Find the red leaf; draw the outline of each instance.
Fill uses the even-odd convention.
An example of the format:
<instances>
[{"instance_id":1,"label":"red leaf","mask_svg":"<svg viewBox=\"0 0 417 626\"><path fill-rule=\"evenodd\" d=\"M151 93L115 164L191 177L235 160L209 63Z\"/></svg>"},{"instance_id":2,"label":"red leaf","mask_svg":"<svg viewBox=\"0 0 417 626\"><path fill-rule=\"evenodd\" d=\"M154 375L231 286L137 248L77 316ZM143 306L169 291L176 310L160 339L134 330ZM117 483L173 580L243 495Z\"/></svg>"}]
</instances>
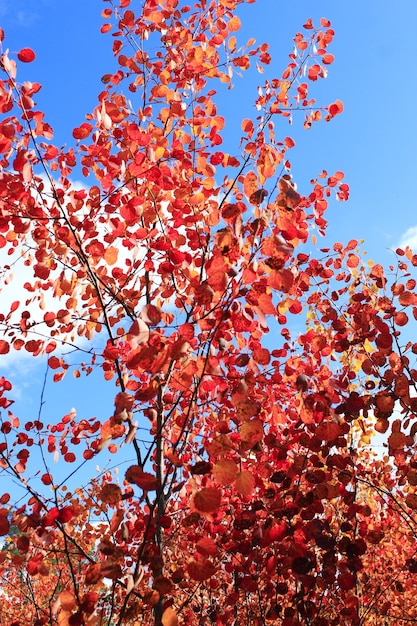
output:
<instances>
[{"instance_id":1,"label":"red leaf","mask_svg":"<svg viewBox=\"0 0 417 626\"><path fill-rule=\"evenodd\" d=\"M408 317L406 313L404 312L399 312L395 314L394 319L396 325L399 326L405 326L408 322Z\"/></svg>"},{"instance_id":2,"label":"red leaf","mask_svg":"<svg viewBox=\"0 0 417 626\"><path fill-rule=\"evenodd\" d=\"M57 507L54 507L50 509L46 515L43 520L43 523L45 526L49 526L53 525L58 518L59 514L59 511Z\"/></svg>"},{"instance_id":3,"label":"red leaf","mask_svg":"<svg viewBox=\"0 0 417 626\"><path fill-rule=\"evenodd\" d=\"M102 579L103 575L101 569L101 563L95 563L95 564L88 566L85 573L85 583L88 585L94 585Z\"/></svg>"},{"instance_id":4,"label":"red leaf","mask_svg":"<svg viewBox=\"0 0 417 626\"><path fill-rule=\"evenodd\" d=\"M72 611L76 606L76 600L74 594L69 591L65 590L60 593L59 597L61 606L64 611Z\"/></svg>"},{"instance_id":5,"label":"red leaf","mask_svg":"<svg viewBox=\"0 0 417 626\"><path fill-rule=\"evenodd\" d=\"M334 55L332 54L326 53L322 58L322 62L325 64L330 64L334 62Z\"/></svg>"},{"instance_id":6,"label":"red leaf","mask_svg":"<svg viewBox=\"0 0 417 626\"><path fill-rule=\"evenodd\" d=\"M221 493L219 489L212 487L206 487L195 493L193 500L194 504L196 510L202 513L214 513L218 511L220 507L221 499Z\"/></svg>"},{"instance_id":7,"label":"red leaf","mask_svg":"<svg viewBox=\"0 0 417 626\"><path fill-rule=\"evenodd\" d=\"M147 324L152 325L150 326L155 326L159 324L162 318L162 314L161 309L151 304L149 304L144 306L140 314L141 319Z\"/></svg>"},{"instance_id":8,"label":"red leaf","mask_svg":"<svg viewBox=\"0 0 417 626\"><path fill-rule=\"evenodd\" d=\"M215 541L209 537L205 537L201 539L196 543L196 548L199 553L204 556L215 556L217 553L217 547Z\"/></svg>"},{"instance_id":9,"label":"red leaf","mask_svg":"<svg viewBox=\"0 0 417 626\"><path fill-rule=\"evenodd\" d=\"M58 518L59 522L64 523L66 523L71 520L74 516L74 510L72 506L67 506L62 508L59 512Z\"/></svg>"},{"instance_id":10,"label":"red leaf","mask_svg":"<svg viewBox=\"0 0 417 626\"><path fill-rule=\"evenodd\" d=\"M8 534L10 526L8 519L8 513L7 509L1 509L0 512L0 536L3 536Z\"/></svg>"},{"instance_id":11,"label":"red leaf","mask_svg":"<svg viewBox=\"0 0 417 626\"><path fill-rule=\"evenodd\" d=\"M130 483L135 484L145 491L150 491L157 490L159 486L159 482L156 477L152 474L147 472L143 472L138 465L132 465L126 472L125 477L126 481Z\"/></svg>"},{"instance_id":12,"label":"red leaf","mask_svg":"<svg viewBox=\"0 0 417 626\"><path fill-rule=\"evenodd\" d=\"M316 432L316 436L325 441L332 441L334 440L343 433L343 426L335 422L323 422L317 427Z\"/></svg>"},{"instance_id":13,"label":"red leaf","mask_svg":"<svg viewBox=\"0 0 417 626\"><path fill-rule=\"evenodd\" d=\"M93 126L91 124L87 123L83 123L80 127L74 129L72 133L74 138L79 140L84 139L89 136L92 130L93 130Z\"/></svg>"},{"instance_id":14,"label":"red leaf","mask_svg":"<svg viewBox=\"0 0 417 626\"><path fill-rule=\"evenodd\" d=\"M35 57L35 54L33 50L29 48L22 48L18 53L18 59L22 62L28 63L34 61Z\"/></svg>"},{"instance_id":15,"label":"red leaf","mask_svg":"<svg viewBox=\"0 0 417 626\"><path fill-rule=\"evenodd\" d=\"M417 303L417 295L413 293L409 292L405 292L401 293L398 299L400 304L403 306L416 305Z\"/></svg>"},{"instance_id":16,"label":"red leaf","mask_svg":"<svg viewBox=\"0 0 417 626\"><path fill-rule=\"evenodd\" d=\"M50 474L48 473L44 473L41 478L41 482L42 480L43 484L48 485L52 484L52 478Z\"/></svg>"},{"instance_id":17,"label":"red leaf","mask_svg":"<svg viewBox=\"0 0 417 626\"><path fill-rule=\"evenodd\" d=\"M129 330L129 334L133 337L136 345L142 344L148 341L149 337L149 328L147 324L143 320L138 318L134 321Z\"/></svg>"},{"instance_id":18,"label":"red leaf","mask_svg":"<svg viewBox=\"0 0 417 626\"><path fill-rule=\"evenodd\" d=\"M195 556L197 557L190 560L187 565L188 572L191 578L196 581L201 582L207 579L212 577L216 572L216 568L211 562L199 555Z\"/></svg>"},{"instance_id":19,"label":"red leaf","mask_svg":"<svg viewBox=\"0 0 417 626\"><path fill-rule=\"evenodd\" d=\"M330 116L333 117L343 112L343 103L339 100L337 100L329 106L328 109Z\"/></svg>"},{"instance_id":20,"label":"red leaf","mask_svg":"<svg viewBox=\"0 0 417 626\"><path fill-rule=\"evenodd\" d=\"M0 354L6 354L10 351L10 347L8 342L4 340L0 340Z\"/></svg>"},{"instance_id":21,"label":"red leaf","mask_svg":"<svg viewBox=\"0 0 417 626\"><path fill-rule=\"evenodd\" d=\"M358 256L354 254L350 254L348 255L347 266L351 268L355 268L358 267L360 260Z\"/></svg>"}]
</instances>

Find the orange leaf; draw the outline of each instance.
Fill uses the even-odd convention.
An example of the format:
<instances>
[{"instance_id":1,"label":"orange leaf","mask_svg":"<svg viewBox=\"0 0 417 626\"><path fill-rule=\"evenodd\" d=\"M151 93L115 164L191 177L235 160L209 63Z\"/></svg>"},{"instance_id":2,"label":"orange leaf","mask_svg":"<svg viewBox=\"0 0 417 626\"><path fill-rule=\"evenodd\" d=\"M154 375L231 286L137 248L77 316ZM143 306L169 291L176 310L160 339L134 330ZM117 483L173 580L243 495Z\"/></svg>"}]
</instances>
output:
<instances>
[{"instance_id":1,"label":"orange leaf","mask_svg":"<svg viewBox=\"0 0 417 626\"><path fill-rule=\"evenodd\" d=\"M284 293L288 293L293 285L294 283L294 275L291 270L287 268L282 269L277 271L272 271L270 276L268 279L268 284L272 289L280 291Z\"/></svg>"},{"instance_id":2,"label":"orange leaf","mask_svg":"<svg viewBox=\"0 0 417 626\"><path fill-rule=\"evenodd\" d=\"M333 63L334 59L335 58L333 54L328 53L324 55L323 54L322 61L325 64L329 64Z\"/></svg>"},{"instance_id":3,"label":"orange leaf","mask_svg":"<svg viewBox=\"0 0 417 626\"><path fill-rule=\"evenodd\" d=\"M172 608L173 607L169 607L164 610L161 620L163 626L178 626L178 617L176 613Z\"/></svg>"},{"instance_id":4,"label":"orange leaf","mask_svg":"<svg viewBox=\"0 0 417 626\"><path fill-rule=\"evenodd\" d=\"M62 609L66 611L72 611L76 606L76 600L74 594L68 591L65 590L60 593L59 598Z\"/></svg>"},{"instance_id":5,"label":"orange leaf","mask_svg":"<svg viewBox=\"0 0 417 626\"><path fill-rule=\"evenodd\" d=\"M258 347L260 348L255 348L252 353L253 358L255 362L261 365L265 366L269 364L270 360L270 354L268 349L266 348Z\"/></svg>"},{"instance_id":6,"label":"orange leaf","mask_svg":"<svg viewBox=\"0 0 417 626\"><path fill-rule=\"evenodd\" d=\"M249 400L243 401L238 403L236 407L237 418L241 421L246 421L253 417L259 413L259 405L255 402Z\"/></svg>"},{"instance_id":7,"label":"orange leaf","mask_svg":"<svg viewBox=\"0 0 417 626\"><path fill-rule=\"evenodd\" d=\"M240 427L239 430L242 441L252 444L254 444L262 440L263 436L263 423L260 419L256 418L253 420L244 422Z\"/></svg>"},{"instance_id":8,"label":"orange leaf","mask_svg":"<svg viewBox=\"0 0 417 626\"><path fill-rule=\"evenodd\" d=\"M228 45L229 49L233 52L236 48L237 41L235 36L231 36L228 41Z\"/></svg>"},{"instance_id":9,"label":"orange leaf","mask_svg":"<svg viewBox=\"0 0 417 626\"><path fill-rule=\"evenodd\" d=\"M238 31L241 27L241 22L238 16L233 16L229 21L227 25L229 32L234 32Z\"/></svg>"},{"instance_id":10,"label":"orange leaf","mask_svg":"<svg viewBox=\"0 0 417 626\"><path fill-rule=\"evenodd\" d=\"M115 246L110 246L105 250L104 257L105 260L108 265L113 265L117 262L118 256L118 250Z\"/></svg>"},{"instance_id":11,"label":"orange leaf","mask_svg":"<svg viewBox=\"0 0 417 626\"><path fill-rule=\"evenodd\" d=\"M222 485L230 485L236 478L238 472L238 468L237 464L233 461L229 459L222 459L213 466L213 477L216 482Z\"/></svg>"},{"instance_id":12,"label":"orange leaf","mask_svg":"<svg viewBox=\"0 0 417 626\"><path fill-rule=\"evenodd\" d=\"M402 292L399 297L399 301L402 306L415 305L417 304L417 295L413 293L409 292Z\"/></svg>"},{"instance_id":13,"label":"orange leaf","mask_svg":"<svg viewBox=\"0 0 417 626\"><path fill-rule=\"evenodd\" d=\"M104 503L114 505L121 501L122 497L122 493L120 487L114 483L110 483L103 486L100 491L98 495L99 499Z\"/></svg>"},{"instance_id":14,"label":"orange leaf","mask_svg":"<svg viewBox=\"0 0 417 626\"><path fill-rule=\"evenodd\" d=\"M258 190L259 186L258 179L254 171L249 171L245 176L243 188L246 197L250 202L250 199L253 195Z\"/></svg>"},{"instance_id":15,"label":"orange leaf","mask_svg":"<svg viewBox=\"0 0 417 626\"><path fill-rule=\"evenodd\" d=\"M260 307L264 314L269 315L276 315L276 310L272 300L272 294L268 293L261 293L257 300L257 305ZM292 279L293 277L291 272Z\"/></svg>"},{"instance_id":16,"label":"orange leaf","mask_svg":"<svg viewBox=\"0 0 417 626\"><path fill-rule=\"evenodd\" d=\"M235 485L237 490L240 495L247 496L252 493L255 486L255 479L253 475L248 471L241 471L237 476Z\"/></svg>"}]
</instances>

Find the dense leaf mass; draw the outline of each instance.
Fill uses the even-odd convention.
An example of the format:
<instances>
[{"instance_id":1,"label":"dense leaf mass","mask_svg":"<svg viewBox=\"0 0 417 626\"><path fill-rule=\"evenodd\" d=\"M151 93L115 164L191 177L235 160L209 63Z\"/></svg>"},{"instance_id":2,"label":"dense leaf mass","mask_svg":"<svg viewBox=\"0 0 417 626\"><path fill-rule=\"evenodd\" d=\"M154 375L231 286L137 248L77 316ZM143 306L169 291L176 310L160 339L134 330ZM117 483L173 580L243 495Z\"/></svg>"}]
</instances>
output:
<instances>
[{"instance_id":1,"label":"dense leaf mass","mask_svg":"<svg viewBox=\"0 0 417 626\"><path fill-rule=\"evenodd\" d=\"M25 267L25 297L0 310L0 353L4 359L16 349L46 360L57 384L72 369L75 383L100 367L107 385L114 385L114 408L108 420L78 418L74 409L52 425L13 414L13 387L4 375L0 379L0 468L24 488L28 497L16 504L6 481L0 499L1 624L118 625L313 625L406 624L416 621L417 561L416 555L417 465L414 442L416 431L416 343L400 339L417 315L416 281L412 277L417 258L409 249L397 251L397 264L387 273L381 265L363 261L358 241L337 242L329 249L318 249L315 236L325 234L328 199L348 200L349 190L342 171L317 173L309 189L297 190L288 155L296 142L283 131L300 110L305 129L321 120L329 122L344 110L341 100L319 106L309 92L328 74L334 30L324 17L317 26L309 19L295 36L288 64L278 70L266 44L239 41L241 0L201 0L190 6L176 0L114 0L102 10L102 34L111 33L117 70L102 77L103 87L94 110L74 129L67 147L54 146L52 129L35 103L40 84L18 81L18 64L35 60L32 49L1 53L0 110L0 235L2 288L6 291L15 268ZM225 134L220 94L253 68L261 73L254 119L242 119L240 143L231 148ZM127 469L96 474L97 454L108 448L117 464L126 444L136 459ZM72 474L82 466L84 488L72 489L51 470L54 456ZM384 436L385 456L374 454L370 445L375 432ZM70 346L84 362L76 369L61 347ZM42 462L35 477L29 470L32 457Z\"/></svg>"}]
</instances>

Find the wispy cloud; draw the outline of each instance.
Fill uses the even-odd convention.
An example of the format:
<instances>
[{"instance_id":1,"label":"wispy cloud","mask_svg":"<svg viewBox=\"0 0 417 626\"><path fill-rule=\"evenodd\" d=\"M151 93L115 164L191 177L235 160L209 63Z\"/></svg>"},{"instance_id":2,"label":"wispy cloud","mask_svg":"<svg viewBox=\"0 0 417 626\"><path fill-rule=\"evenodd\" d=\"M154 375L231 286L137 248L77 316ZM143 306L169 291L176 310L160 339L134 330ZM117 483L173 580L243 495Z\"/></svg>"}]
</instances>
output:
<instances>
[{"instance_id":1,"label":"wispy cloud","mask_svg":"<svg viewBox=\"0 0 417 626\"><path fill-rule=\"evenodd\" d=\"M39 18L39 14L33 11L27 11L23 9L16 12L15 17L16 21L20 26L29 28L33 26Z\"/></svg>"},{"instance_id":2,"label":"wispy cloud","mask_svg":"<svg viewBox=\"0 0 417 626\"><path fill-rule=\"evenodd\" d=\"M416 225L409 228L400 238L398 245L398 247L403 248L407 246L411 248L413 251L417 252L417 225Z\"/></svg>"},{"instance_id":3,"label":"wispy cloud","mask_svg":"<svg viewBox=\"0 0 417 626\"><path fill-rule=\"evenodd\" d=\"M29 28L33 27L40 17L40 15L37 10L37 5L34 1L10 0L0 0L0 19L7 17L10 22L24 28Z\"/></svg>"},{"instance_id":4,"label":"wispy cloud","mask_svg":"<svg viewBox=\"0 0 417 626\"><path fill-rule=\"evenodd\" d=\"M33 266L36 261L35 255L36 245L29 236L26 245L12 255L8 254L9 245L0 249L0 313L3 322L0 326L1 339L9 340L9 328L18 326L20 322L22 311L26 311L30 320L30 328L28 338L39 339L54 338L64 351L71 350L71 346L81 347L85 343L85 339L76 335L75 331L68 336L57 333L56 329L52 329L44 322L44 316L46 312L57 314L60 309L65 309L65 295L58 296L53 288L42 290L31 290L30 285L36 281ZM32 354L23 348L18 350L13 348L6 355L2 355L1 363L2 367L23 369L22 361L25 361L25 367L30 369L36 360L36 367L39 359L34 359ZM41 196L36 187L32 192L36 202L50 204L54 201L49 181L46 176L39 176L45 188ZM51 271L51 280L57 280L62 270L62 266L58 266L56 270ZM74 181L71 189L82 189L82 184L78 181Z\"/></svg>"}]
</instances>

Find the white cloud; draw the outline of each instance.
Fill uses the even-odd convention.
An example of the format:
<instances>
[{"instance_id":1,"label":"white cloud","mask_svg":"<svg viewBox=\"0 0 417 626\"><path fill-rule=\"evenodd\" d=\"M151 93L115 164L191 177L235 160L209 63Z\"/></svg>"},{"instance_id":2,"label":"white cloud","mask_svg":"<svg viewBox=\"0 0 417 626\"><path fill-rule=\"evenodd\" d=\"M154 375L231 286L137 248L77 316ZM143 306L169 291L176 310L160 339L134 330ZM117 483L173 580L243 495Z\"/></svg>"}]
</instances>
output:
<instances>
[{"instance_id":1,"label":"white cloud","mask_svg":"<svg viewBox=\"0 0 417 626\"><path fill-rule=\"evenodd\" d=\"M0 0L0 18L7 17L10 23L26 28L30 28L34 26L39 19L40 16L36 2L19 2L16 0Z\"/></svg>"},{"instance_id":2,"label":"white cloud","mask_svg":"<svg viewBox=\"0 0 417 626\"><path fill-rule=\"evenodd\" d=\"M11 313L9 319L0 323L0 338L8 340L10 336L9 331L12 326L19 326L22 312L26 311L30 314L29 321L31 327L27 339L51 338L51 328L44 323L44 316L46 312L56 313L61 309L65 309L65 301L68 296L58 297L54 293L53 289L29 291L24 284L32 284L36 281L33 268L36 243L29 237L26 242L26 250L20 245L12 255L8 255L9 244L0 249L0 314L4 317L8 316L13 303L18 302L19 306L15 311ZM21 370L25 360L25 368L30 370L39 364L39 358L34 359L32 354L23 349L16 350L12 347L7 355L1 355L1 366L17 367ZM33 195L37 202L51 204L53 196L48 178L43 175L39 177L44 185L44 189L41 196L34 188ZM54 337L59 347L60 342L68 341L70 345L82 346L86 340L82 337L78 337L75 332L70 336L58 335L55 330ZM59 266L56 270L50 273L52 278L57 278L63 267ZM82 183L74 181L71 188L77 190L83 188ZM28 249L33 246L33 250Z\"/></svg>"},{"instance_id":3,"label":"white cloud","mask_svg":"<svg viewBox=\"0 0 417 626\"><path fill-rule=\"evenodd\" d=\"M410 227L401 237L397 246L404 249L406 246L410 247L413 251L417 252L417 225Z\"/></svg>"},{"instance_id":4,"label":"white cloud","mask_svg":"<svg viewBox=\"0 0 417 626\"><path fill-rule=\"evenodd\" d=\"M87 339L80 327L84 325L83 318L86 312L86 303L83 297L88 278L76 279L75 292L70 293L69 287L65 294L60 289L60 275L64 271L66 282L72 282L75 273L58 261L56 269L51 269L48 280L56 281L57 288L51 288L30 290L30 286L36 283L33 266L37 262L36 257L37 243L29 234L26 240L26 250L20 243L12 255L8 254L10 243L0 250L0 317L0 338L11 342L10 330L13 325L17 329L16 336L20 334L19 325L23 311L28 311L30 326L27 339L53 339L58 345L56 354L70 352L77 348L91 348L91 334ZM16 350L12 346L9 353L1 356L1 366L18 367L25 360L25 367L33 367L32 363L40 361L24 348ZM37 203L49 205L54 204L54 195L51 189L51 182L46 175L37 176L37 182L33 183L32 196ZM118 266L123 268L125 263L129 268L132 256L137 260L144 259L147 252L147 246L140 243L133 249L123 246L121 240L112 244L118 249ZM58 324L50 326L43 320L46 313L56 314L61 310L66 311L68 306L74 324L73 329L67 335L58 332ZM111 224L96 221L97 239L106 245L104 237ZM71 191L85 189L85 184L78 181L71 181L71 187L66 193L69 202ZM162 214L169 220L168 202L162 202L159 208ZM103 333L94 337L94 347L102 346L105 338ZM131 289L140 288L140 277L132 275ZM154 286L161 285L161 277L156 270L152 278ZM143 297L135 306L138 315L145 302ZM185 227L179 226L176 230L185 236ZM172 300L164 303L165 310L173 305ZM67 305L69 295L74 296L75 302ZM15 311L10 312L14 302L19 303ZM162 228L160 224L156 222L156 229ZM189 249L182 245L182 250ZM163 260L162 254L159 260Z\"/></svg>"},{"instance_id":5,"label":"white cloud","mask_svg":"<svg viewBox=\"0 0 417 626\"><path fill-rule=\"evenodd\" d=\"M27 27L29 28L33 26L38 21L39 15L38 13L24 10L20 10L15 14L15 18L19 26Z\"/></svg>"}]
</instances>

